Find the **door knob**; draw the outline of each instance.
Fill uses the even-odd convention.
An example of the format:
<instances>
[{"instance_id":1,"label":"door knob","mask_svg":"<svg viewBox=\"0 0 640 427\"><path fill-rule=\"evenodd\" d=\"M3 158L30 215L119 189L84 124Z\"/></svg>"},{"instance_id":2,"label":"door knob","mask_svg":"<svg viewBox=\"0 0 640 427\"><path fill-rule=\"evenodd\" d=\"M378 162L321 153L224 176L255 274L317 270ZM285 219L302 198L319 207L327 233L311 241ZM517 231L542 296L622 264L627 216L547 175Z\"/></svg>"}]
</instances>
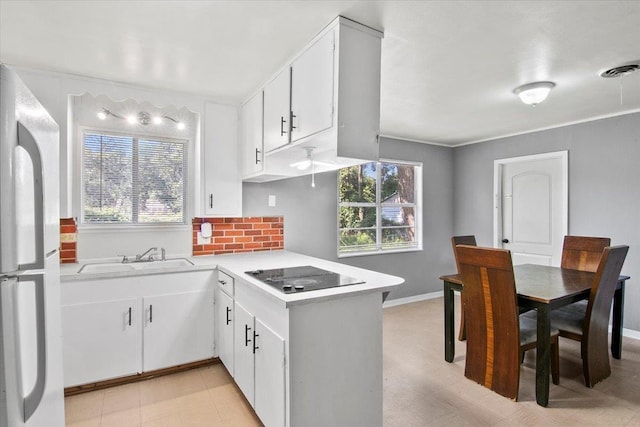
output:
<instances>
[{"instance_id":1,"label":"door knob","mask_svg":"<svg viewBox=\"0 0 640 427\"><path fill-rule=\"evenodd\" d=\"M503 240L502 238L502 243L509 243L509 239L505 238Z\"/></svg>"}]
</instances>

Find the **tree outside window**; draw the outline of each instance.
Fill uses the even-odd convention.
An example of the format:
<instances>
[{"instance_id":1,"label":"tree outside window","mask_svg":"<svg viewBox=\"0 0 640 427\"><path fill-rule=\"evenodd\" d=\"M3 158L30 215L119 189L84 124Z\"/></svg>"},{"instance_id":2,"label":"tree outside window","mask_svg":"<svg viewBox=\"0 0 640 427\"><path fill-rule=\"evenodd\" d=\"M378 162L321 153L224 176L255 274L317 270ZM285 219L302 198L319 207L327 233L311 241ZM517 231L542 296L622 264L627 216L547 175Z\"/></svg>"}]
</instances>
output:
<instances>
[{"instance_id":1,"label":"tree outside window","mask_svg":"<svg viewBox=\"0 0 640 427\"><path fill-rule=\"evenodd\" d=\"M417 248L419 244L416 232L417 199L416 194L416 177L419 166L397 162L373 162L341 169L338 173L339 198L338 203L339 241L338 250L339 254L352 254Z\"/></svg>"},{"instance_id":2,"label":"tree outside window","mask_svg":"<svg viewBox=\"0 0 640 427\"><path fill-rule=\"evenodd\" d=\"M167 140L86 132L83 135L83 166L82 170L83 184L83 223L139 224L150 223L185 223L186 193L187 141Z\"/></svg>"}]
</instances>

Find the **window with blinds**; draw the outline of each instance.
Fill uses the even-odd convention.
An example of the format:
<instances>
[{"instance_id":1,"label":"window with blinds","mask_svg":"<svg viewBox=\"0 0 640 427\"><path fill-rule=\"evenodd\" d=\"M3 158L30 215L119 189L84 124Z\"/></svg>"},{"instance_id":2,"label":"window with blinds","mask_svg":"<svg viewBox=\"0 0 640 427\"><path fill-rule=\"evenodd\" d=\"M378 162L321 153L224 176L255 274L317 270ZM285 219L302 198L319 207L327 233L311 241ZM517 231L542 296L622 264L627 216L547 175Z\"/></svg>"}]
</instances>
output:
<instances>
[{"instance_id":1,"label":"window with blinds","mask_svg":"<svg viewBox=\"0 0 640 427\"><path fill-rule=\"evenodd\" d=\"M101 133L85 131L83 135L82 168L82 222L89 224L155 224L160 223L185 224L187 180L187 141Z\"/></svg>"}]
</instances>

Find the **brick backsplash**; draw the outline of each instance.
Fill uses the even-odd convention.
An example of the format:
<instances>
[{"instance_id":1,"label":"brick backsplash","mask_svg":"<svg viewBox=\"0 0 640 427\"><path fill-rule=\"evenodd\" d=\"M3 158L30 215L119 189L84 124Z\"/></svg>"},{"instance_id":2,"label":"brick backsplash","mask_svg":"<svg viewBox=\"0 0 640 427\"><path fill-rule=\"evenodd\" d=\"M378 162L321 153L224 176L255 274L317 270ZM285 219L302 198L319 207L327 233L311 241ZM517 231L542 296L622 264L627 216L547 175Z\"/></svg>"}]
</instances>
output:
<instances>
[{"instance_id":1,"label":"brick backsplash","mask_svg":"<svg viewBox=\"0 0 640 427\"><path fill-rule=\"evenodd\" d=\"M77 262L77 226L74 218L60 218L60 263L73 263Z\"/></svg>"},{"instance_id":2,"label":"brick backsplash","mask_svg":"<svg viewBox=\"0 0 640 427\"><path fill-rule=\"evenodd\" d=\"M262 251L283 250L284 246L283 232L284 226L283 217L244 217L240 218L193 218L193 255L211 255ZM198 244L197 234L200 230L200 225L204 222L211 223L213 230L210 244Z\"/></svg>"}]
</instances>

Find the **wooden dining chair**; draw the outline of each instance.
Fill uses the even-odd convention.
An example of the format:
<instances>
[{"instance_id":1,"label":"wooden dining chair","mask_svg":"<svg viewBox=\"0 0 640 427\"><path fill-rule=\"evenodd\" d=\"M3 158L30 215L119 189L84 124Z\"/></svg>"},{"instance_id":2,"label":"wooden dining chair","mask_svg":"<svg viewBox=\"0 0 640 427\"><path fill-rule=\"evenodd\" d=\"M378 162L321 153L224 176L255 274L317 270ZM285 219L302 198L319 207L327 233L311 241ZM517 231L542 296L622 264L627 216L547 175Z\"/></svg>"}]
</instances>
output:
<instances>
[{"instance_id":1,"label":"wooden dining chair","mask_svg":"<svg viewBox=\"0 0 640 427\"><path fill-rule=\"evenodd\" d=\"M587 387L591 387L609 376L611 372L609 361L608 329L612 300L621 270L629 248L628 246L617 246L613 247L607 247L603 250L593 281L588 302L583 312L576 309L575 304L551 312L552 327L557 328L561 336L581 342L581 355L583 363L583 373Z\"/></svg>"},{"instance_id":2,"label":"wooden dining chair","mask_svg":"<svg viewBox=\"0 0 640 427\"><path fill-rule=\"evenodd\" d=\"M565 236L563 244L563 248L561 262L561 268L591 272L595 273L598 267L604 248L610 246L610 238L581 236ZM574 310L578 312L579 316L583 316L586 311L588 300L582 300L567 306L562 310Z\"/></svg>"},{"instance_id":3,"label":"wooden dining chair","mask_svg":"<svg viewBox=\"0 0 640 427\"><path fill-rule=\"evenodd\" d=\"M610 246L610 238L575 236L565 236L563 244L561 263L562 268L584 271L595 272L598 268L601 256L605 247Z\"/></svg>"},{"instance_id":4,"label":"wooden dining chair","mask_svg":"<svg viewBox=\"0 0 640 427\"><path fill-rule=\"evenodd\" d=\"M468 245L457 245L460 273L465 286L462 296L466 319L467 347L465 367L465 376L506 397L517 400L522 356L525 351L536 347L537 327L536 321L519 315L511 254L509 250L476 247ZM559 384L559 364L558 331L552 329L551 334L552 365L551 367L553 384Z\"/></svg>"},{"instance_id":5,"label":"wooden dining chair","mask_svg":"<svg viewBox=\"0 0 640 427\"><path fill-rule=\"evenodd\" d=\"M456 247L458 245L464 245L477 246L476 239L474 235L465 235L461 236L452 236L451 241L458 274L460 274L460 267L457 254ZM458 338L459 341L464 341L466 338L465 322L464 309L465 308L461 307L461 316L459 333Z\"/></svg>"}]
</instances>

